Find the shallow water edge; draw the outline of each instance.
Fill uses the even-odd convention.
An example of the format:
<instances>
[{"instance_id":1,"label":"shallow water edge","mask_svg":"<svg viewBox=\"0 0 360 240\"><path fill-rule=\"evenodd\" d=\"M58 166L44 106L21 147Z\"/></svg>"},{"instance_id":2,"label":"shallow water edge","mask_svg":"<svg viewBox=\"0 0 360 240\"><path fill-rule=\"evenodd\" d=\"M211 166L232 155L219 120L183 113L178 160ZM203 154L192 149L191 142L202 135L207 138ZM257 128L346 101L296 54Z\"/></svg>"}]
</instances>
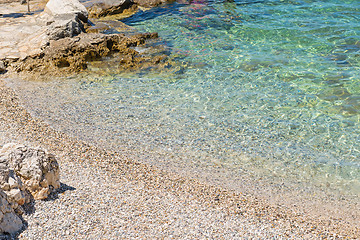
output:
<instances>
[{"instance_id":1,"label":"shallow water edge","mask_svg":"<svg viewBox=\"0 0 360 240\"><path fill-rule=\"evenodd\" d=\"M119 145L119 141L108 141L108 137L115 133L113 131L110 133L93 125L90 129L88 124L82 126L77 123L65 123L63 118L54 121L54 114L59 112L55 108L53 113L48 112L52 118L47 118L35 110L33 103L44 100L44 95L40 94L41 90L37 85L33 90L40 99L28 98L35 95L24 94L18 87L21 86L26 86L27 91L32 91L29 87L31 82L24 83L22 79L8 79L6 81L8 85L13 87L18 94L21 103L31 114L35 118L40 118L51 126L56 130L63 132L74 138L85 141L92 145L102 148L120 153L123 157L151 165L166 171L175 173L188 178L197 179L207 184L221 187L227 189L233 190L238 193L257 197L266 201L275 206L287 207L293 211L312 216L312 218L329 219L342 219L347 221L356 225L360 218L359 205L359 199L357 195L345 195L341 192L335 191L328 186L324 185L315 185L312 183L289 181L289 179L282 179L269 177L265 169L265 175L259 171L259 168L252 169L236 164L223 162L208 157L204 159L196 160L196 155L199 155L199 151L191 153L188 148L180 149L168 149L172 146L167 145L166 149L155 149L150 145L135 148L125 144ZM236 156L242 159L244 163L256 161L258 165L259 159L254 159L244 153ZM186 157L181 158L176 152L186 151ZM49 88L44 88L49 93ZM61 88L56 87L57 91Z\"/></svg>"}]
</instances>

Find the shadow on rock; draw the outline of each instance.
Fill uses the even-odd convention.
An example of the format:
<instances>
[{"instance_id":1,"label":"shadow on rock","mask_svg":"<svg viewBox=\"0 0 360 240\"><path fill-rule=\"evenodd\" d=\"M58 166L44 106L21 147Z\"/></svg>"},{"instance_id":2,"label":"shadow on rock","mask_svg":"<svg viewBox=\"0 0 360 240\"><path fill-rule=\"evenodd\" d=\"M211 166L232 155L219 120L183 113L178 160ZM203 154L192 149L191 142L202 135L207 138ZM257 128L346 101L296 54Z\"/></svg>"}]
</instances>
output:
<instances>
[{"instance_id":1,"label":"shadow on rock","mask_svg":"<svg viewBox=\"0 0 360 240\"><path fill-rule=\"evenodd\" d=\"M18 236L13 236L9 234L0 234L0 240L17 240L19 239ZM21 232L23 232L22 230Z\"/></svg>"}]
</instances>

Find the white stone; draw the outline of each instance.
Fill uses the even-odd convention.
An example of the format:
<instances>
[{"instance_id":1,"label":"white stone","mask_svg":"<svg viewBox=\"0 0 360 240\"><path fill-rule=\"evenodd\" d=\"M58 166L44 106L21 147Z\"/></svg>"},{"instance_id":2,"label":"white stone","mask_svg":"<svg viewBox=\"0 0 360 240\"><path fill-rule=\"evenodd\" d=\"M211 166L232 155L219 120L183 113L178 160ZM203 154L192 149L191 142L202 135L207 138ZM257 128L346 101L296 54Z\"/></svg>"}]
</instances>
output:
<instances>
[{"instance_id":1,"label":"white stone","mask_svg":"<svg viewBox=\"0 0 360 240\"><path fill-rule=\"evenodd\" d=\"M85 22L87 22L88 16L88 12L84 5L83 5L77 0L48 0L50 1L46 4L45 11L46 12L52 14L53 16L67 14L73 14L77 15L79 19Z\"/></svg>"},{"instance_id":2,"label":"white stone","mask_svg":"<svg viewBox=\"0 0 360 240\"><path fill-rule=\"evenodd\" d=\"M0 164L2 159L5 159L10 167L21 180L26 190L30 192L35 199L46 199L51 191L60 187L59 174L59 166L54 156L39 148L31 148L23 145L11 144L11 143L5 145L0 151Z\"/></svg>"}]
</instances>

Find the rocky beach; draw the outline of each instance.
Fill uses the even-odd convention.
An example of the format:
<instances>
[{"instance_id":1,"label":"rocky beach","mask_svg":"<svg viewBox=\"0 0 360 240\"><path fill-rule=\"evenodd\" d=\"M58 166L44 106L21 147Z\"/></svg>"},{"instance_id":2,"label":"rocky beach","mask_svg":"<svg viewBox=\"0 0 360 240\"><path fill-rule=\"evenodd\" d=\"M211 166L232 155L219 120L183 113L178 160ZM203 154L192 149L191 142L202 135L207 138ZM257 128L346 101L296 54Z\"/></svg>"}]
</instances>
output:
<instances>
[{"instance_id":1,"label":"rocky beach","mask_svg":"<svg viewBox=\"0 0 360 240\"><path fill-rule=\"evenodd\" d=\"M22 222L20 231L2 233L1 239L245 239L249 238L266 239L274 238L285 239L360 239L359 215L350 216L340 212L333 216L319 214L299 208L280 204L276 204L249 194L236 191L161 169L154 166L127 158L122 153L101 148L80 140L56 130L40 119L33 116L22 106L20 98L13 89L6 85L6 78L38 78L78 73L88 68L88 63L105 57L115 59L120 67L114 71L134 70L154 66L164 71L170 65L177 69L180 64L164 53L161 48L151 49L152 55L145 55L133 49L158 38L157 33L139 33L124 24L114 26L121 33L111 34L104 33L109 27L108 22L102 21L100 17L116 14L130 15L139 8L145 9L165 3L161 1L82 1L48 1L30 1L32 14L27 14L27 7L16 1L0 1L0 148L9 143L21 144L31 147L44 149L55 156L60 169L60 185L53 188L45 200L40 198L23 203L23 212L17 213ZM65 4L61 8L57 4Z\"/></svg>"}]
</instances>

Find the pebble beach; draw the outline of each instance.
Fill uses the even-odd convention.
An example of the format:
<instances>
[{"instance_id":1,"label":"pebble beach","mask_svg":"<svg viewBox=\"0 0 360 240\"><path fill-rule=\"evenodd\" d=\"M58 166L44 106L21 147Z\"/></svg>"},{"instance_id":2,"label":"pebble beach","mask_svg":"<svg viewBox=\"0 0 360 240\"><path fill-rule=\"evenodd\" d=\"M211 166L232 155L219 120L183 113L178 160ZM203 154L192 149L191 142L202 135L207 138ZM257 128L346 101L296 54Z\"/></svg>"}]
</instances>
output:
<instances>
[{"instance_id":1,"label":"pebble beach","mask_svg":"<svg viewBox=\"0 0 360 240\"><path fill-rule=\"evenodd\" d=\"M15 236L1 236L0 239L360 239L360 229L357 223L358 215L352 218L345 213L339 213L333 217L326 215L319 217L319 213L268 201L248 193L244 193L195 178L158 168L140 161L131 159L121 153L99 147L56 130L42 120L31 115L21 103L21 98L14 90L7 86L6 78L16 78L21 76L9 72L0 75L0 147L10 142L43 148L56 155L60 168L60 178L61 186L45 200L37 200L26 206L26 212L23 216L24 229ZM4 46L0 51L9 52ZM356 210L359 207L355 204L351 206ZM16 37L22 38L22 33ZM27 78L24 73L21 78Z\"/></svg>"}]
</instances>

